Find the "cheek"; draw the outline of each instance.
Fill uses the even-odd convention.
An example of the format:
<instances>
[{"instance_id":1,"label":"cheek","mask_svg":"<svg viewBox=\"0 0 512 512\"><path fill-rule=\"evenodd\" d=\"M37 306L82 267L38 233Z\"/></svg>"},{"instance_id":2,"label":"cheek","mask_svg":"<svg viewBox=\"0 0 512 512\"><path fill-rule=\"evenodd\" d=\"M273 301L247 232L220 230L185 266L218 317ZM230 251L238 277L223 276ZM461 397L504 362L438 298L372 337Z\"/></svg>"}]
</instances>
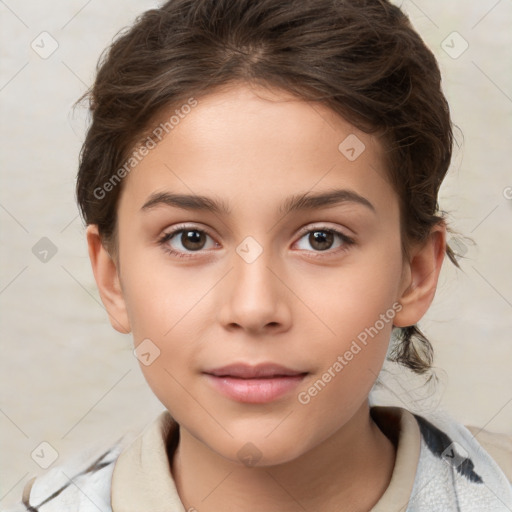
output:
<instances>
[{"instance_id":1,"label":"cheek","mask_svg":"<svg viewBox=\"0 0 512 512\"><path fill-rule=\"evenodd\" d=\"M320 319L329 327L334 337L345 343L355 338L362 332L376 324L378 329L390 331L396 310L392 308L396 301L400 277L400 267L397 263L383 264L377 259L367 262L359 261L355 264L342 268L323 278L321 282L315 281L315 288L311 288L310 298L313 310L318 311ZM382 314L386 315L384 327L380 320ZM380 260L394 262L393 258Z\"/></svg>"},{"instance_id":2,"label":"cheek","mask_svg":"<svg viewBox=\"0 0 512 512\"><path fill-rule=\"evenodd\" d=\"M322 366L320 373L329 372L325 377L333 393L335 388L341 389L346 386L357 390L357 396L370 390L383 364L392 332L394 318L401 307L397 300L401 268L400 245L397 243L393 245L383 245L382 250L377 250L354 260L353 264L340 268L318 285L311 297L319 317L327 328L323 330L325 334L317 338L316 347L310 347L311 353L321 354Z\"/></svg>"},{"instance_id":3,"label":"cheek","mask_svg":"<svg viewBox=\"0 0 512 512\"><path fill-rule=\"evenodd\" d=\"M211 312L204 309L209 307L206 295L215 283L216 277L206 270L204 277L193 267L179 269L166 263L164 255L150 261L144 258L144 254L133 251L124 261L124 295L131 326L134 346L136 350L146 352L146 347L155 359L147 366L141 358L140 367L148 383L158 397L163 400L165 396L172 396L183 392L178 383L186 380L186 373L192 369L191 365L195 360L196 341L205 339L203 329L211 323L201 323L201 319L210 319Z\"/></svg>"},{"instance_id":4,"label":"cheek","mask_svg":"<svg viewBox=\"0 0 512 512\"><path fill-rule=\"evenodd\" d=\"M340 307L334 308L330 304L331 316L327 320L334 334L323 336L314 343L308 342L307 350L314 355L316 360L321 362L317 370L299 391L298 401L312 413L316 411L329 410L331 416L325 427L343 423L355 413L371 390L383 365L389 344L396 309L387 288L383 287L380 293L364 294L365 288L354 289L348 298L341 291L339 297ZM337 404L334 409L331 404Z\"/></svg>"},{"instance_id":5,"label":"cheek","mask_svg":"<svg viewBox=\"0 0 512 512\"><path fill-rule=\"evenodd\" d=\"M132 249L127 242L121 269L122 271L124 297L135 343L139 342L145 338L162 339L185 317L204 289L199 280L189 275L192 270L179 269L167 263L164 251L158 248L146 249L136 247L134 243Z\"/></svg>"}]
</instances>

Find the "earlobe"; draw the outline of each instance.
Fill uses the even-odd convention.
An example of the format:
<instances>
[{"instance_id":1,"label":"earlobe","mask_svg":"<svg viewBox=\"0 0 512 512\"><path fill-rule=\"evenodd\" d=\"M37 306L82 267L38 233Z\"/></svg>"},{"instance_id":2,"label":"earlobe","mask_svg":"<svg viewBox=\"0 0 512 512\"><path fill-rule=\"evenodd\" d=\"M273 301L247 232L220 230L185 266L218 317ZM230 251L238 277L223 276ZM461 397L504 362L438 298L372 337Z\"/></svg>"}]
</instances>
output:
<instances>
[{"instance_id":1,"label":"earlobe","mask_svg":"<svg viewBox=\"0 0 512 512\"><path fill-rule=\"evenodd\" d=\"M414 325L424 316L433 300L436 291L438 280L446 249L446 225L442 222L433 227L428 240L412 250L410 261L405 269L402 285L403 290L397 301L402 305L402 309L395 315L394 322L395 327L405 327Z\"/></svg>"},{"instance_id":2,"label":"earlobe","mask_svg":"<svg viewBox=\"0 0 512 512\"><path fill-rule=\"evenodd\" d=\"M131 331L125 303L115 262L103 245L98 230L97 225L88 225L86 231L89 255L95 279L99 292L102 301L108 314L112 327L120 333L127 334Z\"/></svg>"}]
</instances>

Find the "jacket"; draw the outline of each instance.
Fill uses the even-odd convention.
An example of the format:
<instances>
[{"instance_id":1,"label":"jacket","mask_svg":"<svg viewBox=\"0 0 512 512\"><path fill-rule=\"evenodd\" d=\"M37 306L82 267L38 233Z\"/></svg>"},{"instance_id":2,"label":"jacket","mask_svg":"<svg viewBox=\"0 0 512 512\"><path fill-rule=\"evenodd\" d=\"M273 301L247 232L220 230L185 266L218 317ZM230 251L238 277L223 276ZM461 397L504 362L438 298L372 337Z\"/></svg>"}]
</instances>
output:
<instances>
[{"instance_id":1,"label":"jacket","mask_svg":"<svg viewBox=\"0 0 512 512\"><path fill-rule=\"evenodd\" d=\"M389 486L370 512L508 512L512 511L512 435L494 433L474 427L464 427L444 413L421 416L399 407L373 405L370 409L370 413L383 432L394 441L397 448L395 464ZM19 503L4 512L187 512L181 502L171 473L167 453L173 453L179 438L179 426L168 411L164 411L134 439L123 437L113 445L87 459L78 459L73 463L62 464L27 482Z\"/></svg>"}]
</instances>

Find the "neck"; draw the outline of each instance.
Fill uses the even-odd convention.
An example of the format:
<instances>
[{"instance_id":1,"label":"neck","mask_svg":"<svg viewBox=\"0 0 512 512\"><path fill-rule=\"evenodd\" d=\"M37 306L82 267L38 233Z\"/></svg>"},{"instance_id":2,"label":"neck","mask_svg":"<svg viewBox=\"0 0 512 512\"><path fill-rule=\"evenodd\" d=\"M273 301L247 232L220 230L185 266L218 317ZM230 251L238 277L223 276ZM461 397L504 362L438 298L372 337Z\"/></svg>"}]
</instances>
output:
<instances>
[{"instance_id":1,"label":"neck","mask_svg":"<svg viewBox=\"0 0 512 512\"><path fill-rule=\"evenodd\" d=\"M211 450L181 427L179 443L171 462L171 468L178 492L186 510L200 510L204 512L227 512L243 510L249 512L264 510L271 512L290 512L300 510L314 510L320 512L353 512L371 509L383 494L390 482L395 460L395 446L382 432L371 417L368 404L366 401L350 421L323 442L294 460L279 465L262 467L246 467L226 459Z\"/></svg>"}]
</instances>

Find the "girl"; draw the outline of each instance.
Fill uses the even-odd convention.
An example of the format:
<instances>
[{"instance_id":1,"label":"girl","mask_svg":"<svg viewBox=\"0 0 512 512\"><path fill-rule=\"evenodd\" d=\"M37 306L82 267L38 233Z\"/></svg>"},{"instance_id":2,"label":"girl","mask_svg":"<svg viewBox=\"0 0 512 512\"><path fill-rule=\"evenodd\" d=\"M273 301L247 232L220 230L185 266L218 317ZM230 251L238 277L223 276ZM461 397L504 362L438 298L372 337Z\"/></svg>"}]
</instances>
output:
<instances>
[{"instance_id":1,"label":"girl","mask_svg":"<svg viewBox=\"0 0 512 512\"><path fill-rule=\"evenodd\" d=\"M432 303L445 254L457 266L456 256L446 242L447 224L436 203L439 189L451 161L453 137L449 109L441 88L438 64L400 9L384 0L333 1L329 0L172 0L144 14L110 46L88 97L93 118L81 154L76 196L87 226L89 254L98 288L113 328L133 336L136 355L149 386L167 409L136 439L126 439L74 467L57 467L27 484L18 510L180 511L408 511L512 511L511 437L464 427L446 416L414 414L406 408L370 405L369 395L387 358L420 374L427 374L432 364L432 347L417 325Z\"/></svg>"}]
</instances>

